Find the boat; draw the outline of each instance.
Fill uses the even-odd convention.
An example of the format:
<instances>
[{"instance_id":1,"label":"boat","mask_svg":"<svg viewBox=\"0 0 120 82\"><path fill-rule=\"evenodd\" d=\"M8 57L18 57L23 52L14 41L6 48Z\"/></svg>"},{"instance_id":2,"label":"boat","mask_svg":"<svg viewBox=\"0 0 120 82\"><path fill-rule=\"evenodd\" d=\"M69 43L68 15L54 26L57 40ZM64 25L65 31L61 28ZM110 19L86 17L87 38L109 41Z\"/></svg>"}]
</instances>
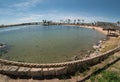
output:
<instances>
[{"instance_id":1,"label":"boat","mask_svg":"<svg viewBox=\"0 0 120 82\"><path fill-rule=\"evenodd\" d=\"M0 43L0 49L2 49L6 47L6 44L4 44Z\"/></svg>"}]
</instances>

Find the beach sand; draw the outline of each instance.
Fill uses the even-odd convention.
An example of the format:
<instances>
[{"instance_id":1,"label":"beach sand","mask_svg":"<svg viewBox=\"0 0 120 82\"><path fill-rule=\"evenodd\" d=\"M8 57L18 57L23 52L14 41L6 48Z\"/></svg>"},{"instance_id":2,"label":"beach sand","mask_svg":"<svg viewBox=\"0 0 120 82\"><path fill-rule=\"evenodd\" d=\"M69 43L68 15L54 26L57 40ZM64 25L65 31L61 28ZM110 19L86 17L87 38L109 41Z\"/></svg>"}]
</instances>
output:
<instances>
[{"instance_id":1,"label":"beach sand","mask_svg":"<svg viewBox=\"0 0 120 82\"><path fill-rule=\"evenodd\" d=\"M107 35L107 31L104 31L102 27L92 26L81 26L79 27L91 28L89 29L94 29L106 35Z\"/></svg>"},{"instance_id":2,"label":"beach sand","mask_svg":"<svg viewBox=\"0 0 120 82\"><path fill-rule=\"evenodd\" d=\"M107 35L108 32L104 30L103 29L102 27L98 26L92 26L80 25L64 25L67 26L77 26L87 28L96 30L106 35Z\"/></svg>"}]
</instances>

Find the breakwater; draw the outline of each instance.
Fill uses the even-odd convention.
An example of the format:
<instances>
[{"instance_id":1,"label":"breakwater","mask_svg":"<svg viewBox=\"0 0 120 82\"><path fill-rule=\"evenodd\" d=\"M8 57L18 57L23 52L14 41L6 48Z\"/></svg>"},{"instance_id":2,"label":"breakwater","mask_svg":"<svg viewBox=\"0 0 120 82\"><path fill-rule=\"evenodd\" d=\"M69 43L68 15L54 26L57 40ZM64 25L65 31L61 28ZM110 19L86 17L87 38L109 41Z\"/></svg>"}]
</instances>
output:
<instances>
[{"instance_id":1,"label":"breakwater","mask_svg":"<svg viewBox=\"0 0 120 82\"><path fill-rule=\"evenodd\" d=\"M26 23L16 24L4 25L0 25L0 28L9 27L18 26L31 25L39 25L43 23L41 22L32 22L30 23Z\"/></svg>"},{"instance_id":2,"label":"breakwater","mask_svg":"<svg viewBox=\"0 0 120 82\"><path fill-rule=\"evenodd\" d=\"M57 76L61 75L68 74L76 72L76 71L81 69L87 66L91 66L100 62L108 57L113 54L119 51L120 51L120 46L117 47L106 52L102 54L98 55L96 55L85 58L81 60L72 61L68 62L58 63L42 64L28 63L18 62L12 61L1 59L0 60L0 73L9 75L20 76L35 77L40 77L53 76Z\"/></svg>"},{"instance_id":3,"label":"breakwater","mask_svg":"<svg viewBox=\"0 0 120 82\"><path fill-rule=\"evenodd\" d=\"M32 22L28 23L25 23L15 24L3 25L5 24L0 25L0 28L8 27L19 26L32 25L41 25L45 26L54 25L59 25L61 24L55 23L43 24L43 22ZM64 24L63 23L63 25L64 25Z\"/></svg>"}]
</instances>

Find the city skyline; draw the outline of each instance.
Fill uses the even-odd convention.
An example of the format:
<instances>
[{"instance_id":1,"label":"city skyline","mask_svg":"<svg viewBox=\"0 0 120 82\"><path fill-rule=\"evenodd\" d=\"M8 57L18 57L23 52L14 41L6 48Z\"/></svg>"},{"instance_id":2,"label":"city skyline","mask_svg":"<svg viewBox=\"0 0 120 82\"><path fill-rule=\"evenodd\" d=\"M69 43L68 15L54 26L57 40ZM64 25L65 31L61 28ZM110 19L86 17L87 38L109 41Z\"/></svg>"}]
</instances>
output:
<instances>
[{"instance_id":1,"label":"city skyline","mask_svg":"<svg viewBox=\"0 0 120 82\"><path fill-rule=\"evenodd\" d=\"M120 15L119 7L120 7L119 3L120 1L118 0L83 0L15 0L17 1L11 0L0 0L1 5L0 6L0 24L22 23L25 22L37 22L45 19L48 20L58 21L62 19L64 20L69 19L73 20L76 19L84 19L86 23L87 22L102 21L112 22L116 22L120 20L120 18L119 13Z\"/></svg>"}]
</instances>

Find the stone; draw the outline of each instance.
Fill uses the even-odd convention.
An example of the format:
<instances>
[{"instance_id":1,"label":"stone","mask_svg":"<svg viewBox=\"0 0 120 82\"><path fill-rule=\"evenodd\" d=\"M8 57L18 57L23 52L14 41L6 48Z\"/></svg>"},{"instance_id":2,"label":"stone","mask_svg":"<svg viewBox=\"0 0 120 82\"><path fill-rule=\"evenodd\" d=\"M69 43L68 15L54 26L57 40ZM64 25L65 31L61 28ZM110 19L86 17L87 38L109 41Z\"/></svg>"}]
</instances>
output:
<instances>
[{"instance_id":1,"label":"stone","mask_svg":"<svg viewBox=\"0 0 120 82\"><path fill-rule=\"evenodd\" d=\"M28 73L30 70L30 68L26 67L19 67L18 72L20 76L23 75L24 76L28 75Z\"/></svg>"},{"instance_id":2,"label":"stone","mask_svg":"<svg viewBox=\"0 0 120 82\"><path fill-rule=\"evenodd\" d=\"M67 69L64 67L58 67L60 68L55 68L56 75L62 75L67 73Z\"/></svg>"},{"instance_id":3,"label":"stone","mask_svg":"<svg viewBox=\"0 0 120 82\"><path fill-rule=\"evenodd\" d=\"M9 71L7 72L10 74L15 75L19 75L17 71L18 70L18 66L11 66Z\"/></svg>"},{"instance_id":4,"label":"stone","mask_svg":"<svg viewBox=\"0 0 120 82\"><path fill-rule=\"evenodd\" d=\"M8 72L11 68L11 66L4 65L3 67L2 65L2 68L4 72Z\"/></svg>"},{"instance_id":5,"label":"stone","mask_svg":"<svg viewBox=\"0 0 120 82\"><path fill-rule=\"evenodd\" d=\"M42 71L41 73L42 69L40 68L31 68L31 69L28 74L29 76L34 77L41 77L42 75Z\"/></svg>"},{"instance_id":6,"label":"stone","mask_svg":"<svg viewBox=\"0 0 120 82\"><path fill-rule=\"evenodd\" d=\"M55 74L55 69L53 68L43 68L43 72L42 70L44 76L51 76L49 75L54 76Z\"/></svg>"}]
</instances>

